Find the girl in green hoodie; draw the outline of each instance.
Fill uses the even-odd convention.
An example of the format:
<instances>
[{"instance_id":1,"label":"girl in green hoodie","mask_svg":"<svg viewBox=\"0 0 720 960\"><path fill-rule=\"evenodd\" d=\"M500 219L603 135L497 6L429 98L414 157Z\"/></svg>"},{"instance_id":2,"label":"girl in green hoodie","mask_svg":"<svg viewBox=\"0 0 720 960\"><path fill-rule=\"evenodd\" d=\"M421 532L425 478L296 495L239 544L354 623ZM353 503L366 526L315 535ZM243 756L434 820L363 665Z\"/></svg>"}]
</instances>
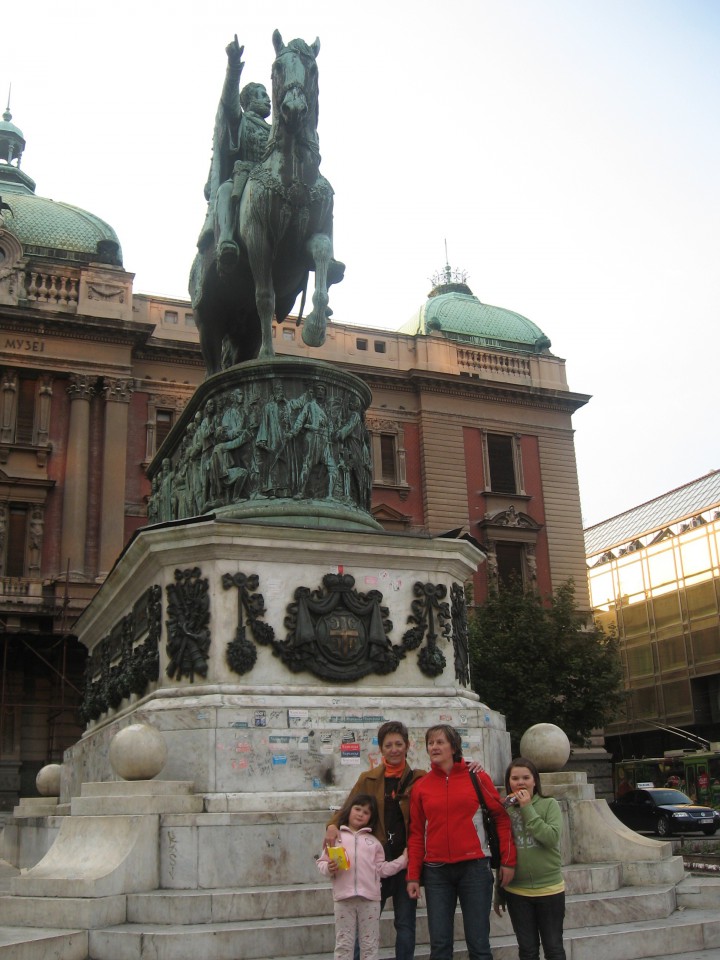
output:
<instances>
[{"instance_id":1,"label":"girl in green hoodie","mask_svg":"<svg viewBox=\"0 0 720 960\"><path fill-rule=\"evenodd\" d=\"M541 941L546 960L566 960L563 945L563 922L565 910L564 882L561 867L560 843L562 831L562 815L558 802L553 798L542 796L540 775L533 761L520 757L513 760L507 768L505 779L507 795L506 806L511 819L513 836L517 851L517 867L512 881L505 889L507 907L518 944L519 960L539 960L539 949Z\"/></svg>"}]
</instances>

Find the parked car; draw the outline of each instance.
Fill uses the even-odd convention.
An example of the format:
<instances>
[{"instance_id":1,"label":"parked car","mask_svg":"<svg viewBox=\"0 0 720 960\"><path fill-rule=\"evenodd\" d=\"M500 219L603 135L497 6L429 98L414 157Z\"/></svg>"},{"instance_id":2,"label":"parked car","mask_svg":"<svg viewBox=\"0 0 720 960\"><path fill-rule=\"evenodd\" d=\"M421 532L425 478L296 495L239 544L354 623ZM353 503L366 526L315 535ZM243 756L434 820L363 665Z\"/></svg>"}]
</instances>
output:
<instances>
[{"instance_id":1,"label":"parked car","mask_svg":"<svg viewBox=\"0 0 720 960\"><path fill-rule=\"evenodd\" d=\"M648 788L631 790L609 804L611 810L622 823L637 831L652 831L663 837L668 836L674 832L687 831L701 831L707 835L713 835L720 827L720 813L709 807L694 804L691 799L679 790L667 788Z\"/></svg>"}]
</instances>

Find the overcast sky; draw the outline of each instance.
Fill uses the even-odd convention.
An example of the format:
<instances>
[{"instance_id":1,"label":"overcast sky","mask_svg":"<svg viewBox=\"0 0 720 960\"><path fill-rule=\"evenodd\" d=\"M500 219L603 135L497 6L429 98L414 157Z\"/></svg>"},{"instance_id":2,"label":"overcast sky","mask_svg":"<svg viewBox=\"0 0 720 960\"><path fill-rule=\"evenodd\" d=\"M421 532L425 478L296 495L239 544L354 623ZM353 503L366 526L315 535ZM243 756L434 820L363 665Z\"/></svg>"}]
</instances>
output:
<instances>
[{"instance_id":1,"label":"overcast sky","mask_svg":"<svg viewBox=\"0 0 720 960\"><path fill-rule=\"evenodd\" d=\"M22 168L37 181L38 194L87 208L112 224L122 242L125 268L136 273L135 291L183 297L205 205L202 193L210 157L213 122L226 62L224 48L235 32L245 47L245 81L269 82L274 27L286 39L320 37L320 140L324 172L335 188L335 252L347 265L346 280L331 292L335 320L396 329L416 311L430 289L429 277L444 264L444 239L452 265L469 271L468 282L479 299L529 316L551 339L553 352L566 359L570 388L593 398L574 418L584 523L593 524L719 467L717 377L720 313L720 133L720 3L713 0L399 0L262 2L131 0L113 6L76 0L71 6L36 0L30 8L15 3L5 10L0 85L13 84L11 113L28 140Z\"/></svg>"}]
</instances>

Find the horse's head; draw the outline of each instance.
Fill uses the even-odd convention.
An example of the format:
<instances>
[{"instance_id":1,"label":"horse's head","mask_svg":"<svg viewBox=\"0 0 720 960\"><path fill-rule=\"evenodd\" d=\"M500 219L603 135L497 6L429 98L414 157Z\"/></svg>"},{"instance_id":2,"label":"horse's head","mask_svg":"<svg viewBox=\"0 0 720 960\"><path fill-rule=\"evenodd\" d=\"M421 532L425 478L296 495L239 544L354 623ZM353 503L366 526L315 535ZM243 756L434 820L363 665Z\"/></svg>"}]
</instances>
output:
<instances>
[{"instance_id":1,"label":"horse's head","mask_svg":"<svg viewBox=\"0 0 720 960\"><path fill-rule=\"evenodd\" d=\"M291 40L286 46L278 30L273 32L273 40L276 56L272 69L273 117L281 121L290 131L294 132L308 122L317 127L318 103L318 74L316 58L320 48L319 38L310 46L300 39Z\"/></svg>"}]
</instances>

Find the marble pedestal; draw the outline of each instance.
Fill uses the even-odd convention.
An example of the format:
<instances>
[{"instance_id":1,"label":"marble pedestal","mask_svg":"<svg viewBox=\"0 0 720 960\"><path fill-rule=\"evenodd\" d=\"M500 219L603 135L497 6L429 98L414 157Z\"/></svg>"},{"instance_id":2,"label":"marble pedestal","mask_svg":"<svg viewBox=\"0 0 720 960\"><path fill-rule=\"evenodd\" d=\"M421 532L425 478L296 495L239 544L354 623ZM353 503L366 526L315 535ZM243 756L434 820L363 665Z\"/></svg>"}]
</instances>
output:
<instances>
[{"instance_id":1,"label":"marble pedestal","mask_svg":"<svg viewBox=\"0 0 720 960\"><path fill-rule=\"evenodd\" d=\"M306 529L210 518L142 530L126 551L79 624L79 637L90 651L88 708L95 713L82 740L65 754L61 801L79 795L82 782L115 779L108 761L109 741L119 728L134 722L151 723L164 734L169 757L161 778L193 781L209 812L268 811L280 792L295 811L326 810L355 780L361 770L380 760L375 732L386 719L401 719L411 731L411 763L425 766L424 731L431 723L450 722L461 730L467 754L481 759L498 783L509 758L509 739L501 716L482 703L469 686L462 591L483 555L467 541L355 531ZM177 608L204 609L185 624L188 638L203 632L204 654L182 656L194 675L178 676ZM332 604L333 586L354 596L356 608L377 599L374 614L352 617L344 599L329 619L312 614L313 605ZM142 668L155 663L155 680L143 679ZM189 585L185 599L177 600L177 583ZM377 641L379 620L385 634Z\"/></svg>"}]
</instances>

